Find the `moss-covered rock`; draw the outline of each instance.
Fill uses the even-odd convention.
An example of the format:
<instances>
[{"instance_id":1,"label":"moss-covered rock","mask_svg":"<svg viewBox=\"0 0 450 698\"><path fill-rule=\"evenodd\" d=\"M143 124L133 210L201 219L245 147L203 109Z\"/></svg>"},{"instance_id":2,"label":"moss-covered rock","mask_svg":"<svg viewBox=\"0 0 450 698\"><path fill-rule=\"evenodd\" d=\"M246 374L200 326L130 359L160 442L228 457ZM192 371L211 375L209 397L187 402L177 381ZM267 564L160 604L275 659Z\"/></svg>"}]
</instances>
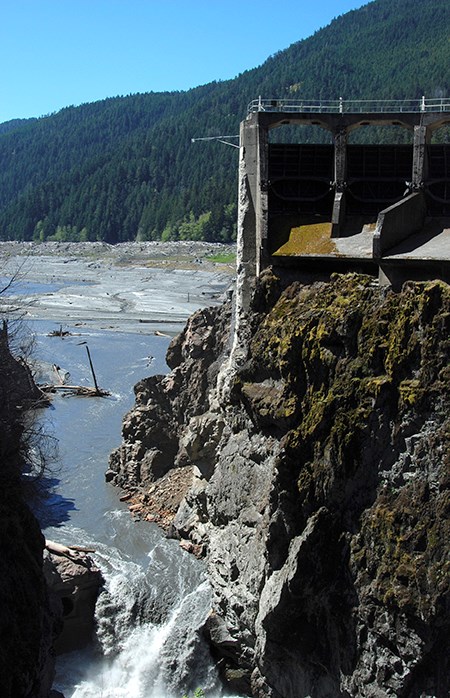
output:
<instances>
[{"instance_id":1,"label":"moss-covered rock","mask_svg":"<svg viewBox=\"0 0 450 698\"><path fill-rule=\"evenodd\" d=\"M448 517L450 474L449 422L450 406L450 288L442 282L406 283L399 294L381 287L370 277L355 274L333 276L329 283L293 284L283 289L283 280L267 269L258 281L246 332L240 332L239 360L218 367L228 346L224 336L225 322L196 317L172 348L174 371L157 383L162 394L160 420L169 423L179 450L174 462L193 467L194 482L173 522L173 530L205 553L214 597L214 612L223 631L212 641L226 679L237 671L250 695L263 698L399 696L413 698L447 695L450 690ZM202 448L188 446L199 442L203 420L211 437ZM223 382L223 366L233 366L234 373Z\"/></svg>"},{"instance_id":2,"label":"moss-covered rock","mask_svg":"<svg viewBox=\"0 0 450 698\"><path fill-rule=\"evenodd\" d=\"M288 615L291 623L307 614L310 641L314 647L320 636L322 649L303 650L304 638L291 653L312 677L315 662L343 672L333 690L348 690L351 695L372 695L375 685L387 695L403 695L410 683L440 692L445 682L431 678L443 662L443 628L449 628L448 599L449 561L447 556L449 493L449 424L450 288L442 282L406 283L400 294L379 287L369 277L357 275L336 276L329 283L291 284L262 317L251 341L249 361L235 379L233 401L243 406L256 429L280 440L281 449L277 462L278 479L272 500L271 521L266 547L267 560L278 569L290 569L289 554L295 536L301 536L317 512L327 510L328 529L316 534L321 543L305 554L303 573L296 572L296 590L280 592L280 605L265 613L265 653L274 660L274 643ZM398 660L395 670L386 670L392 653L376 659L376 646L381 642L394 647ZM335 560L334 575L323 575L324 560ZM416 655L409 658L408 636L415 637ZM276 685L278 672L266 665L265 674ZM333 635L347 644L347 651L332 645ZM275 652L279 662L287 660L282 650ZM310 594L320 594L319 606ZM388 614L389 622L382 623L383 614Z\"/></svg>"}]
</instances>

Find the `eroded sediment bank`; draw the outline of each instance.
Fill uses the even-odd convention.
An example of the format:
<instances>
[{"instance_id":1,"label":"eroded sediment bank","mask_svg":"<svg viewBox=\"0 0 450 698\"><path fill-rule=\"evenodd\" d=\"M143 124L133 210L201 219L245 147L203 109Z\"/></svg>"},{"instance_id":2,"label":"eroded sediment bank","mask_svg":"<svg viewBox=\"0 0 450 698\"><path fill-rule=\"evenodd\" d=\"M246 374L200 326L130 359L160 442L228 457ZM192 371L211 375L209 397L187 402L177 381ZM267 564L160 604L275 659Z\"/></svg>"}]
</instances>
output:
<instances>
[{"instance_id":1,"label":"eroded sediment bank","mask_svg":"<svg viewBox=\"0 0 450 698\"><path fill-rule=\"evenodd\" d=\"M196 309L218 302L225 289L232 283L234 246L213 243L192 242L162 243L158 242L138 243L123 243L115 246L104 243L26 243L0 242L0 274L6 281L15 278L7 294L14 298L17 287L24 316L31 319L48 319L63 323L77 323L103 329L138 332L142 334L157 331L175 333Z\"/></svg>"}]
</instances>

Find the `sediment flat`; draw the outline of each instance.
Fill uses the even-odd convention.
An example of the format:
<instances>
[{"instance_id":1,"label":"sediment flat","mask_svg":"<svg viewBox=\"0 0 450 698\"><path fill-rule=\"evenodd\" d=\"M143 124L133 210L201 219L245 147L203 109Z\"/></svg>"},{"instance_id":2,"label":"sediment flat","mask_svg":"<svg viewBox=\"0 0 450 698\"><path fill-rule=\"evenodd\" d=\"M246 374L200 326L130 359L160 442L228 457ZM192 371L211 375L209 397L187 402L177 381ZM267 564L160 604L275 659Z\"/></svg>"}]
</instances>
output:
<instances>
[{"instance_id":1,"label":"sediment flat","mask_svg":"<svg viewBox=\"0 0 450 698\"><path fill-rule=\"evenodd\" d=\"M218 243L190 242L154 242L110 244L102 243L68 243L48 242L44 243L0 242L0 274L3 288L13 281L2 297L4 305L19 306L25 318L53 320L63 325L86 324L95 328L148 333L159 331L171 334L177 332L191 314L199 308L218 303L233 284L235 247ZM231 261L227 262L213 261L218 255Z\"/></svg>"}]
</instances>

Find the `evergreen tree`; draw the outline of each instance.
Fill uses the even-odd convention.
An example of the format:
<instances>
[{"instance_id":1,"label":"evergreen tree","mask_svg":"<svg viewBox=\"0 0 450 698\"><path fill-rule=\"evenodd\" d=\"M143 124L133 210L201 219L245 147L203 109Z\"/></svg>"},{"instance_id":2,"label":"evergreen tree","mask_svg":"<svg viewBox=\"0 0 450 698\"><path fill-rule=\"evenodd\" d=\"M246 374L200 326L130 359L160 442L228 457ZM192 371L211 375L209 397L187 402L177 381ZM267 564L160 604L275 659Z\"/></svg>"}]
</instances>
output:
<instances>
[{"instance_id":1,"label":"evergreen tree","mask_svg":"<svg viewBox=\"0 0 450 698\"><path fill-rule=\"evenodd\" d=\"M16 120L0 125L0 239L39 240L51 238L102 240L112 243L128 240L169 239L188 238L230 241L236 234L237 150L215 142L191 142L192 137L237 134L249 102L259 95L310 100L325 99L394 99L448 96L448 81L450 17L446 0L376 0L336 19L329 26L269 58L264 64L227 81L210 83L185 92L148 93L108 99L65 109L42 119ZM301 136L305 141L330 138L323 130L302 130ZM449 142L449 129L442 129L436 133L436 141ZM286 128L284 138L291 136Z\"/></svg>"}]
</instances>

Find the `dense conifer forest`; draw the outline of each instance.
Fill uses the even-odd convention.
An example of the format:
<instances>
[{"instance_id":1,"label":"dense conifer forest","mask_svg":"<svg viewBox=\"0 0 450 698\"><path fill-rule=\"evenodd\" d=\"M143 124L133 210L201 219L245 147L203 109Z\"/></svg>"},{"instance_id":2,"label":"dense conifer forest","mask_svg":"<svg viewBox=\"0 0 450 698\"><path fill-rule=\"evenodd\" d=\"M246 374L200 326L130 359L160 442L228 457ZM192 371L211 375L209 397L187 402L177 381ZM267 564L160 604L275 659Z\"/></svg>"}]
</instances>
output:
<instances>
[{"instance_id":1,"label":"dense conifer forest","mask_svg":"<svg viewBox=\"0 0 450 698\"><path fill-rule=\"evenodd\" d=\"M237 134L249 102L258 97L300 97L305 100L330 99L392 99L449 96L448 68L450 61L450 15L447 0L377 0L342 16L311 36L268 58L264 64L227 81L215 82L183 92L148 93L117 97L66 109L38 119L16 120L0 124L0 239L37 240L100 240L112 243L129 240L178 239L232 240L235 234L237 169L237 150L215 142L191 142L192 138Z\"/></svg>"}]
</instances>

